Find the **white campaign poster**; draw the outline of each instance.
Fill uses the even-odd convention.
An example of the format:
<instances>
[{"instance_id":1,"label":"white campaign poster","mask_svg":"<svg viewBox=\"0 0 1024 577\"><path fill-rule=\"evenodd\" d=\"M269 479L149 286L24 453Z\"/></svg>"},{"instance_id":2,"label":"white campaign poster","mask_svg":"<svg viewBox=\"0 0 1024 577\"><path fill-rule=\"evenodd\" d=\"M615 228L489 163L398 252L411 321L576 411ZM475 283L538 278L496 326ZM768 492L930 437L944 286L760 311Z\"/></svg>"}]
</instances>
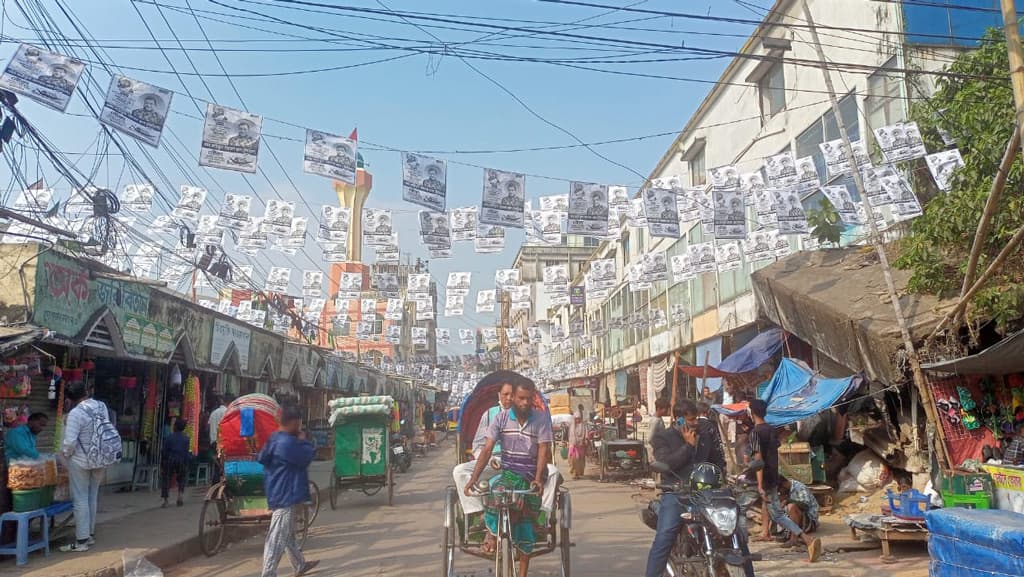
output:
<instances>
[{"instance_id":1,"label":"white campaign poster","mask_svg":"<svg viewBox=\"0 0 1024 577\"><path fill-rule=\"evenodd\" d=\"M446 295L459 295L464 296L468 294L471 284L472 272L449 272L446 285Z\"/></svg>"},{"instance_id":2,"label":"white campaign poster","mask_svg":"<svg viewBox=\"0 0 1024 577\"><path fill-rule=\"evenodd\" d=\"M476 236L478 213L478 207L461 207L453 210L450 219L452 231L452 240L457 242L474 240Z\"/></svg>"},{"instance_id":3,"label":"white campaign poster","mask_svg":"<svg viewBox=\"0 0 1024 577\"><path fill-rule=\"evenodd\" d=\"M519 285L521 282L520 270L516 269L497 269L495 272L495 287L499 290L505 291L509 287Z\"/></svg>"},{"instance_id":4,"label":"white campaign poster","mask_svg":"<svg viewBox=\"0 0 1024 577\"><path fill-rule=\"evenodd\" d=\"M362 290L363 276L361 272L343 272L340 277L339 298L350 299L358 299Z\"/></svg>"},{"instance_id":5,"label":"white campaign poster","mask_svg":"<svg viewBox=\"0 0 1024 577\"><path fill-rule=\"evenodd\" d=\"M765 229L752 232L743 242L743 253L748 262L756 262L770 260L774 257L773 251L775 246L773 246L774 240L770 234L777 232Z\"/></svg>"},{"instance_id":6,"label":"white campaign poster","mask_svg":"<svg viewBox=\"0 0 1024 577\"><path fill-rule=\"evenodd\" d=\"M153 200L155 193L153 186L146 184L128 184L124 188L120 197L121 205L122 210L126 212L139 213L148 213L152 210Z\"/></svg>"},{"instance_id":7,"label":"white campaign poster","mask_svg":"<svg viewBox=\"0 0 1024 577\"><path fill-rule=\"evenodd\" d=\"M844 223L850 225L862 224L857 214L857 206L852 199L849 189L844 185L838 185L836 186L827 186L821 188L822 193L828 200Z\"/></svg>"},{"instance_id":8,"label":"white campaign poster","mask_svg":"<svg viewBox=\"0 0 1024 577\"><path fill-rule=\"evenodd\" d=\"M158 148L165 122L169 112L173 93L169 90L121 75L113 75L99 119L103 123L129 136L154 147Z\"/></svg>"},{"instance_id":9,"label":"white campaign poster","mask_svg":"<svg viewBox=\"0 0 1024 577\"><path fill-rule=\"evenodd\" d=\"M22 211L39 213L47 211L53 196L54 191L52 188L38 187L30 187L20 192L14 203L12 208L18 211Z\"/></svg>"},{"instance_id":10,"label":"white campaign poster","mask_svg":"<svg viewBox=\"0 0 1024 577\"><path fill-rule=\"evenodd\" d=\"M268 273L265 286L266 291L279 293L287 293L290 282L291 269L286 267L272 267Z\"/></svg>"},{"instance_id":11,"label":"white campaign poster","mask_svg":"<svg viewBox=\"0 0 1024 577\"><path fill-rule=\"evenodd\" d=\"M673 283L683 282L691 279L695 277L689 253L680 255L674 255L670 257L670 263Z\"/></svg>"},{"instance_id":12,"label":"white campaign poster","mask_svg":"<svg viewBox=\"0 0 1024 577\"><path fill-rule=\"evenodd\" d=\"M250 220L251 204L252 200L251 196L228 193L225 195L217 223L222 227L237 230L243 230Z\"/></svg>"},{"instance_id":13,"label":"white campaign poster","mask_svg":"<svg viewBox=\"0 0 1024 577\"><path fill-rule=\"evenodd\" d=\"M323 291L322 287L323 283L324 275L323 271L309 270L303 270L303 282L302 289L304 297L311 297L318 298L323 295Z\"/></svg>"},{"instance_id":14,"label":"white campaign poster","mask_svg":"<svg viewBox=\"0 0 1024 577\"><path fill-rule=\"evenodd\" d=\"M318 131L307 129L305 142L303 168L304 172L322 176L350 184L355 184L357 163L356 150L356 141L340 136Z\"/></svg>"},{"instance_id":15,"label":"white campaign poster","mask_svg":"<svg viewBox=\"0 0 1024 577\"><path fill-rule=\"evenodd\" d=\"M392 236L394 232L392 218L392 213L390 209L383 209L367 208L363 210L362 220L363 232L363 243L368 246L383 246L391 244Z\"/></svg>"},{"instance_id":16,"label":"white campaign poster","mask_svg":"<svg viewBox=\"0 0 1024 577\"><path fill-rule=\"evenodd\" d=\"M264 226L262 217L257 217L250 220L240 233L237 245L238 249L245 252L255 254L255 251L264 249L268 247L269 236Z\"/></svg>"},{"instance_id":17,"label":"white campaign poster","mask_svg":"<svg viewBox=\"0 0 1024 577\"><path fill-rule=\"evenodd\" d=\"M951 187L951 181L956 171L964 166L964 162L959 149L951 149L932 154L925 157L928 167L938 188L943 191L949 191Z\"/></svg>"},{"instance_id":18,"label":"white campaign poster","mask_svg":"<svg viewBox=\"0 0 1024 577\"><path fill-rule=\"evenodd\" d=\"M418 301L425 300L429 300L430 277L430 273L414 273L407 276L407 290L410 300Z\"/></svg>"},{"instance_id":19,"label":"white campaign poster","mask_svg":"<svg viewBox=\"0 0 1024 577\"><path fill-rule=\"evenodd\" d=\"M716 259L719 272L727 272L740 269L742 266L742 257L740 243L735 241L716 245Z\"/></svg>"},{"instance_id":20,"label":"white campaign poster","mask_svg":"<svg viewBox=\"0 0 1024 577\"><path fill-rule=\"evenodd\" d=\"M292 223L295 213L295 202L276 199L270 199L266 201L266 207L263 222L264 229L270 234L279 235L287 235L292 227Z\"/></svg>"},{"instance_id":21,"label":"white campaign poster","mask_svg":"<svg viewBox=\"0 0 1024 577\"><path fill-rule=\"evenodd\" d=\"M202 188L185 185L180 186L180 195L178 203L172 212L174 217L184 220L197 222L199 215L208 192Z\"/></svg>"},{"instance_id":22,"label":"white campaign poster","mask_svg":"<svg viewBox=\"0 0 1024 577\"><path fill-rule=\"evenodd\" d=\"M21 44L4 71L0 77L0 87L22 95L57 111L64 112L67 107L85 67L85 63L73 58L25 44Z\"/></svg>"},{"instance_id":23,"label":"white campaign poster","mask_svg":"<svg viewBox=\"0 0 1024 577\"><path fill-rule=\"evenodd\" d=\"M418 215L420 224L420 238L423 244L434 250L439 250L450 249L452 241L449 217L447 213L437 213L425 210L421 210Z\"/></svg>"},{"instance_id":24,"label":"white campaign poster","mask_svg":"<svg viewBox=\"0 0 1024 577\"><path fill-rule=\"evenodd\" d=\"M333 242L339 242L347 245L351 219L351 209L347 207L342 207L330 205L323 205L321 209L321 217L319 222L318 235L318 240Z\"/></svg>"},{"instance_id":25,"label":"white campaign poster","mask_svg":"<svg viewBox=\"0 0 1024 577\"><path fill-rule=\"evenodd\" d=\"M644 204L647 225L650 235L654 237L680 238L680 223L677 194L671 189L649 188L643 192Z\"/></svg>"},{"instance_id":26,"label":"white campaign poster","mask_svg":"<svg viewBox=\"0 0 1024 577\"><path fill-rule=\"evenodd\" d=\"M562 194L560 195L543 196L538 199L539 205L539 209L542 211L552 211L564 214L567 214L569 210L569 194Z\"/></svg>"},{"instance_id":27,"label":"white campaign poster","mask_svg":"<svg viewBox=\"0 0 1024 577\"><path fill-rule=\"evenodd\" d=\"M797 172L795 159L791 151L778 154L765 158L765 171L769 185L778 188L796 185L799 180Z\"/></svg>"},{"instance_id":28,"label":"white campaign poster","mask_svg":"<svg viewBox=\"0 0 1024 577\"><path fill-rule=\"evenodd\" d=\"M500 252L505 247L505 228L500 226L479 224L474 241L474 249L476 253L483 254Z\"/></svg>"},{"instance_id":29,"label":"white campaign poster","mask_svg":"<svg viewBox=\"0 0 1024 577\"><path fill-rule=\"evenodd\" d=\"M262 116L209 103L207 108L200 151L199 164L203 166L255 174L262 126Z\"/></svg>"},{"instance_id":30,"label":"white campaign poster","mask_svg":"<svg viewBox=\"0 0 1024 577\"><path fill-rule=\"evenodd\" d=\"M525 182L525 174L489 169L484 169L484 176L482 200L479 216L479 223L497 225L510 228L524 228Z\"/></svg>"},{"instance_id":31,"label":"white campaign poster","mask_svg":"<svg viewBox=\"0 0 1024 577\"><path fill-rule=\"evenodd\" d=\"M780 234L803 234L808 232L808 226L805 212L797 192L792 189L774 189L778 229Z\"/></svg>"},{"instance_id":32,"label":"white campaign poster","mask_svg":"<svg viewBox=\"0 0 1024 577\"><path fill-rule=\"evenodd\" d=\"M446 212L446 160L440 159L414 153L402 152L403 200L422 206L435 212Z\"/></svg>"},{"instance_id":33,"label":"white campaign poster","mask_svg":"<svg viewBox=\"0 0 1024 577\"><path fill-rule=\"evenodd\" d=\"M579 182L571 182L568 206L568 234L576 234L592 236L602 236L607 234L608 218L609 211L607 186L602 184Z\"/></svg>"},{"instance_id":34,"label":"white campaign poster","mask_svg":"<svg viewBox=\"0 0 1024 577\"><path fill-rule=\"evenodd\" d=\"M716 270L716 255L714 243L710 241L706 242L694 244L688 246L690 259L690 263L694 273L699 274L708 272L712 272Z\"/></svg>"},{"instance_id":35,"label":"white campaign poster","mask_svg":"<svg viewBox=\"0 0 1024 577\"><path fill-rule=\"evenodd\" d=\"M200 245L222 246L224 229L218 225L218 217L214 215L200 215L196 235L196 242Z\"/></svg>"},{"instance_id":36,"label":"white campaign poster","mask_svg":"<svg viewBox=\"0 0 1024 577\"><path fill-rule=\"evenodd\" d=\"M476 309L476 313L490 312L494 312L496 304L496 289L488 289L486 290L482 290L477 292Z\"/></svg>"}]
</instances>

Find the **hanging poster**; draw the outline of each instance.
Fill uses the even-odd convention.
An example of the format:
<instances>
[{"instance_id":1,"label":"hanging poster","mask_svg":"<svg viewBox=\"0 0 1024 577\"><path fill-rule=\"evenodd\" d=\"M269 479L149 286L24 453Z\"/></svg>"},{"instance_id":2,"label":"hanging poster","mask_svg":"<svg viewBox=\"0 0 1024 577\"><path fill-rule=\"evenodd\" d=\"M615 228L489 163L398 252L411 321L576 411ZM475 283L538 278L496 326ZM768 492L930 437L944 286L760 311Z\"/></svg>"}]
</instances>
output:
<instances>
[{"instance_id":1,"label":"hanging poster","mask_svg":"<svg viewBox=\"0 0 1024 577\"><path fill-rule=\"evenodd\" d=\"M742 266L742 256L739 242L728 242L716 246L716 261L719 272L727 272L740 269Z\"/></svg>"},{"instance_id":2,"label":"hanging poster","mask_svg":"<svg viewBox=\"0 0 1024 577\"><path fill-rule=\"evenodd\" d=\"M695 277L695 273L691 264L690 254L682 254L680 255L673 255L670 259L670 263L673 283L677 283L687 281Z\"/></svg>"},{"instance_id":3,"label":"hanging poster","mask_svg":"<svg viewBox=\"0 0 1024 577\"><path fill-rule=\"evenodd\" d=\"M515 328L505 328L505 334L507 342L512 345L519 345L522 341L522 333L521 329Z\"/></svg>"},{"instance_id":4,"label":"hanging poster","mask_svg":"<svg viewBox=\"0 0 1024 577\"><path fill-rule=\"evenodd\" d=\"M539 228L540 234L540 239L543 244L560 244L562 241L562 233L563 229L562 222L564 215L556 211L538 211L534 213L535 226Z\"/></svg>"},{"instance_id":5,"label":"hanging poster","mask_svg":"<svg viewBox=\"0 0 1024 577\"><path fill-rule=\"evenodd\" d=\"M746 225L745 206L739 173L735 166L730 165L711 169L709 173L712 185L713 217L713 235L717 238L729 239L734 238L744 238L746 234Z\"/></svg>"},{"instance_id":6,"label":"hanging poster","mask_svg":"<svg viewBox=\"0 0 1024 577\"><path fill-rule=\"evenodd\" d=\"M680 224L677 195L674 191L667 189L649 188L643 192L644 204L648 231L652 237L679 238L680 234Z\"/></svg>"},{"instance_id":7,"label":"hanging poster","mask_svg":"<svg viewBox=\"0 0 1024 577\"><path fill-rule=\"evenodd\" d=\"M435 328L435 339L437 345L449 345L451 341L451 334L450 329L446 328Z\"/></svg>"},{"instance_id":8,"label":"hanging poster","mask_svg":"<svg viewBox=\"0 0 1024 577\"><path fill-rule=\"evenodd\" d=\"M929 169L938 188L943 191L949 191L951 187L951 182L957 170L964 167L964 162L959 149L952 149L939 152L926 156L925 159Z\"/></svg>"},{"instance_id":9,"label":"hanging poster","mask_svg":"<svg viewBox=\"0 0 1024 577\"><path fill-rule=\"evenodd\" d=\"M394 272L376 272L372 274L371 280L376 289L379 296L383 298L398 298L400 294L400 287L398 275Z\"/></svg>"},{"instance_id":10,"label":"hanging poster","mask_svg":"<svg viewBox=\"0 0 1024 577\"><path fill-rule=\"evenodd\" d=\"M540 327L535 326L531 326L527 328L527 334L528 340L530 344L540 344L543 340L543 333Z\"/></svg>"},{"instance_id":11,"label":"hanging poster","mask_svg":"<svg viewBox=\"0 0 1024 577\"><path fill-rule=\"evenodd\" d=\"M205 245L219 247L223 245L223 235L224 229L218 226L218 217L213 215L200 215L196 234L196 241L199 246Z\"/></svg>"},{"instance_id":12,"label":"hanging poster","mask_svg":"<svg viewBox=\"0 0 1024 577\"><path fill-rule=\"evenodd\" d=\"M318 239L324 241L339 242L347 245L351 218L351 209L347 207L343 207L330 205L323 205L321 209L321 217L319 222Z\"/></svg>"},{"instance_id":13,"label":"hanging poster","mask_svg":"<svg viewBox=\"0 0 1024 577\"><path fill-rule=\"evenodd\" d=\"M430 287L430 273L414 273L407 276L407 293L410 299L415 301L428 300Z\"/></svg>"},{"instance_id":14,"label":"hanging poster","mask_svg":"<svg viewBox=\"0 0 1024 577\"><path fill-rule=\"evenodd\" d=\"M323 292L322 288L323 284L324 275L323 271L311 270L303 270L303 277L302 291L304 297L314 297L318 298L322 296Z\"/></svg>"},{"instance_id":15,"label":"hanging poster","mask_svg":"<svg viewBox=\"0 0 1024 577\"><path fill-rule=\"evenodd\" d=\"M758 230L750 234L743 242L743 252L744 256L748 262L758 262L772 259L774 255L773 252L773 240L770 234L778 232L767 230Z\"/></svg>"},{"instance_id":16,"label":"hanging poster","mask_svg":"<svg viewBox=\"0 0 1024 577\"><path fill-rule=\"evenodd\" d=\"M305 143L303 168L304 172L330 178L351 185L355 185L357 163L356 150L357 142L348 138L319 131L307 129Z\"/></svg>"},{"instance_id":17,"label":"hanging poster","mask_svg":"<svg viewBox=\"0 0 1024 577\"><path fill-rule=\"evenodd\" d=\"M832 205L836 212L844 223L848 225L853 225L862 224L857 214L857 206L853 201L847 186L843 185L827 186L820 189L823 194Z\"/></svg>"},{"instance_id":18,"label":"hanging poster","mask_svg":"<svg viewBox=\"0 0 1024 577\"><path fill-rule=\"evenodd\" d=\"M478 211L478 207L464 207L454 209L451 214L452 240L457 242L474 240L476 236Z\"/></svg>"},{"instance_id":19,"label":"hanging poster","mask_svg":"<svg viewBox=\"0 0 1024 577\"><path fill-rule=\"evenodd\" d=\"M520 270L516 269L497 269L495 273L495 287L499 290L505 291L509 287L521 284Z\"/></svg>"},{"instance_id":20,"label":"hanging poster","mask_svg":"<svg viewBox=\"0 0 1024 577\"><path fill-rule=\"evenodd\" d=\"M694 274L699 274L716 271L716 255L714 243L710 241L706 242L694 244L688 246L690 261Z\"/></svg>"},{"instance_id":21,"label":"hanging poster","mask_svg":"<svg viewBox=\"0 0 1024 577\"><path fill-rule=\"evenodd\" d=\"M269 272L266 281L265 288L268 292L283 293L287 293L290 282L291 269L286 267L272 267Z\"/></svg>"},{"instance_id":22,"label":"hanging poster","mask_svg":"<svg viewBox=\"0 0 1024 577\"><path fill-rule=\"evenodd\" d=\"M649 252L642 255L641 260L641 280L644 282L655 282L668 280L668 268L667 255L663 252Z\"/></svg>"},{"instance_id":23,"label":"hanging poster","mask_svg":"<svg viewBox=\"0 0 1024 577\"><path fill-rule=\"evenodd\" d=\"M256 169L262 125L262 116L213 104L208 103L204 125L199 161L200 166L250 173L255 173Z\"/></svg>"},{"instance_id":24,"label":"hanging poster","mask_svg":"<svg viewBox=\"0 0 1024 577\"><path fill-rule=\"evenodd\" d=\"M607 199L607 186L602 184L578 182L570 182L567 233L592 236L607 235L608 204Z\"/></svg>"},{"instance_id":25,"label":"hanging poster","mask_svg":"<svg viewBox=\"0 0 1024 577\"><path fill-rule=\"evenodd\" d=\"M269 236L264 227L264 218L260 217L256 217L251 219L249 223L240 231L237 247L240 251L248 253L255 254L256 251L264 249L268 247Z\"/></svg>"},{"instance_id":26,"label":"hanging poster","mask_svg":"<svg viewBox=\"0 0 1024 577\"><path fill-rule=\"evenodd\" d=\"M464 312L465 295L454 294L446 294L445 307L445 311L444 315L447 317L458 316L462 316Z\"/></svg>"},{"instance_id":27,"label":"hanging poster","mask_svg":"<svg viewBox=\"0 0 1024 577\"><path fill-rule=\"evenodd\" d=\"M140 213L147 213L151 212L155 190L153 186L148 184L128 184L124 188L120 196L121 207L123 212Z\"/></svg>"},{"instance_id":28,"label":"hanging poster","mask_svg":"<svg viewBox=\"0 0 1024 577\"><path fill-rule=\"evenodd\" d=\"M609 203L609 211L610 215L621 216L627 215L630 203L629 190L624 186L613 185L608 187Z\"/></svg>"},{"instance_id":29,"label":"hanging poster","mask_svg":"<svg viewBox=\"0 0 1024 577\"><path fill-rule=\"evenodd\" d=\"M524 228L525 182L525 175L518 173L507 172L489 168L484 170L484 177L482 201L479 217L479 223L497 225L509 228Z\"/></svg>"},{"instance_id":30,"label":"hanging poster","mask_svg":"<svg viewBox=\"0 0 1024 577\"><path fill-rule=\"evenodd\" d=\"M218 222L219 226L235 230L243 230L250 221L251 203L252 199L251 196L228 193L225 196L219 215Z\"/></svg>"},{"instance_id":31,"label":"hanging poster","mask_svg":"<svg viewBox=\"0 0 1024 577\"><path fill-rule=\"evenodd\" d=\"M543 272L543 277L544 291L551 299L553 305L569 304L568 291L568 285L569 281L567 264L558 264L544 267Z\"/></svg>"},{"instance_id":32,"label":"hanging poster","mask_svg":"<svg viewBox=\"0 0 1024 577\"><path fill-rule=\"evenodd\" d=\"M459 333L460 343L463 345L471 345L475 344L475 337L474 333L472 329L464 328L460 328Z\"/></svg>"},{"instance_id":33,"label":"hanging poster","mask_svg":"<svg viewBox=\"0 0 1024 577\"><path fill-rule=\"evenodd\" d=\"M591 287L598 290L612 288L616 283L616 267L614 258L598 259L591 261L590 272Z\"/></svg>"},{"instance_id":34,"label":"hanging poster","mask_svg":"<svg viewBox=\"0 0 1024 577\"><path fill-rule=\"evenodd\" d=\"M18 211L34 212L39 213L47 211L54 192L52 188L38 187L33 188L31 187L21 191L15 201L12 208Z\"/></svg>"},{"instance_id":35,"label":"hanging poster","mask_svg":"<svg viewBox=\"0 0 1024 577\"><path fill-rule=\"evenodd\" d=\"M364 208L362 217L363 237L363 243L368 246L381 246L390 244L394 231L392 221L392 213L390 209Z\"/></svg>"},{"instance_id":36,"label":"hanging poster","mask_svg":"<svg viewBox=\"0 0 1024 577\"><path fill-rule=\"evenodd\" d=\"M855 162L851 163L845 152L845 148L842 138L818 144L819 148L824 156L829 180L850 172L854 164L862 171L871 166L871 162L864 142L860 141L851 142Z\"/></svg>"},{"instance_id":37,"label":"hanging poster","mask_svg":"<svg viewBox=\"0 0 1024 577\"><path fill-rule=\"evenodd\" d=\"M808 232L808 226L805 212L797 192L791 189L785 190L774 189L779 234L804 234Z\"/></svg>"},{"instance_id":38,"label":"hanging poster","mask_svg":"<svg viewBox=\"0 0 1024 577\"><path fill-rule=\"evenodd\" d=\"M765 158L765 172L767 176L768 185L778 188L783 188L796 185L799 180L797 172L796 163L792 152L785 152Z\"/></svg>"},{"instance_id":39,"label":"hanging poster","mask_svg":"<svg viewBox=\"0 0 1024 577\"><path fill-rule=\"evenodd\" d=\"M264 229L268 234L279 235L285 235L289 233L295 213L295 203L292 201L286 201L278 199L270 199L266 201L266 207L263 222Z\"/></svg>"},{"instance_id":40,"label":"hanging poster","mask_svg":"<svg viewBox=\"0 0 1024 577\"><path fill-rule=\"evenodd\" d=\"M347 299L351 300L360 298L360 294L362 290L363 276L361 272L342 272L339 285L339 298Z\"/></svg>"},{"instance_id":41,"label":"hanging poster","mask_svg":"<svg viewBox=\"0 0 1024 577\"><path fill-rule=\"evenodd\" d=\"M385 332L385 342L392 344L400 344L401 340L402 326L397 324L393 324L386 327Z\"/></svg>"},{"instance_id":42,"label":"hanging poster","mask_svg":"<svg viewBox=\"0 0 1024 577\"><path fill-rule=\"evenodd\" d=\"M208 192L202 188L185 185L180 186L180 195L179 200L172 213L174 217L184 220L197 222L199 215Z\"/></svg>"},{"instance_id":43,"label":"hanging poster","mask_svg":"<svg viewBox=\"0 0 1024 577\"><path fill-rule=\"evenodd\" d=\"M642 198L636 198L630 200L626 215L626 220L627 226L635 228L641 228L647 226L648 222L646 212L646 201Z\"/></svg>"},{"instance_id":44,"label":"hanging poster","mask_svg":"<svg viewBox=\"0 0 1024 577\"><path fill-rule=\"evenodd\" d=\"M411 327L411 341L413 345L422 346L427 346L427 327Z\"/></svg>"},{"instance_id":45,"label":"hanging poster","mask_svg":"<svg viewBox=\"0 0 1024 577\"><path fill-rule=\"evenodd\" d=\"M745 204L749 206L753 205L757 194L765 189L766 185L762 172L758 171L757 172L745 173L740 175L740 189L742 192Z\"/></svg>"},{"instance_id":46,"label":"hanging poster","mask_svg":"<svg viewBox=\"0 0 1024 577\"><path fill-rule=\"evenodd\" d=\"M0 77L0 87L18 93L54 110L64 112L67 107L85 67L84 63L74 58L51 52L26 44L21 44Z\"/></svg>"},{"instance_id":47,"label":"hanging poster","mask_svg":"<svg viewBox=\"0 0 1024 577\"><path fill-rule=\"evenodd\" d=\"M569 195L566 194L559 195L543 196L538 199L539 205L539 209L542 211L552 211L564 214L568 214L569 210Z\"/></svg>"},{"instance_id":48,"label":"hanging poster","mask_svg":"<svg viewBox=\"0 0 1024 577\"><path fill-rule=\"evenodd\" d=\"M116 74L112 76L103 107L99 117L100 122L153 147L158 147L165 121L169 112L173 93L169 90L121 75Z\"/></svg>"},{"instance_id":49,"label":"hanging poster","mask_svg":"<svg viewBox=\"0 0 1024 577\"><path fill-rule=\"evenodd\" d=\"M348 252L346 244L341 242L325 242L321 245L323 257L325 263L340 263L348 261Z\"/></svg>"},{"instance_id":50,"label":"hanging poster","mask_svg":"<svg viewBox=\"0 0 1024 577\"><path fill-rule=\"evenodd\" d=\"M820 187L821 181L813 156L808 156L797 159L797 175L796 190L802 194L805 194L818 189Z\"/></svg>"},{"instance_id":51,"label":"hanging poster","mask_svg":"<svg viewBox=\"0 0 1024 577\"><path fill-rule=\"evenodd\" d=\"M890 163L924 157L927 153L923 140L916 122L898 123L874 129L876 141L886 161Z\"/></svg>"},{"instance_id":52,"label":"hanging poster","mask_svg":"<svg viewBox=\"0 0 1024 577\"><path fill-rule=\"evenodd\" d=\"M476 253L483 254L500 252L505 247L505 230L502 226L479 224L474 241L474 249Z\"/></svg>"},{"instance_id":53,"label":"hanging poster","mask_svg":"<svg viewBox=\"0 0 1024 577\"><path fill-rule=\"evenodd\" d=\"M472 272L449 272L446 285L446 295L459 295L464 296L468 294L471 284Z\"/></svg>"},{"instance_id":54,"label":"hanging poster","mask_svg":"<svg viewBox=\"0 0 1024 577\"><path fill-rule=\"evenodd\" d=\"M755 197L755 210L759 227L776 227L778 222L775 205L776 188L764 188L757 193Z\"/></svg>"},{"instance_id":55,"label":"hanging poster","mask_svg":"<svg viewBox=\"0 0 1024 577\"><path fill-rule=\"evenodd\" d=\"M416 302L416 321L431 320L435 319L435 308L433 299Z\"/></svg>"},{"instance_id":56,"label":"hanging poster","mask_svg":"<svg viewBox=\"0 0 1024 577\"><path fill-rule=\"evenodd\" d=\"M438 213L422 210L418 213L420 225L420 238L423 243L434 250L450 249L452 240L449 219L447 213Z\"/></svg>"},{"instance_id":57,"label":"hanging poster","mask_svg":"<svg viewBox=\"0 0 1024 577\"><path fill-rule=\"evenodd\" d=\"M477 313L490 312L494 312L496 305L496 290L492 289L485 290L482 290L477 292L476 309L475 309Z\"/></svg>"},{"instance_id":58,"label":"hanging poster","mask_svg":"<svg viewBox=\"0 0 1024 577\"><path fill-rule=\"evenodd\" d=\"M368 321L377 321L377 300L374 298L362 298L360 301L360 306L361 320Z\"/></svg>"},{"instance_id":59,"label":"hanging poster","mask_svg":"<svg viewBox=\"0 0 1024 577\"><path fill-rule=\"evenodd\" d=\"M512 310L529 310L531 305L531 293L529 285L519 285L521 286L510 287L508 294L510 295L511 307Z\"/></svg>"},{"instance_id":60,"label":"hanging poster","mask_svg":"<svg viewBox=\"0 0 1024 577\"><path fill-rule=\"evenodd\" d=\"M394 297L389 297L387 301L384 318L385 320L394 321L401 321L404 315L404 301L402 298Z\"/></svg>"},{"instance_id":61,"label":"hanging poster","mask_svg":"<svg viewBox=\"0 0 1024 577\"><path fill-rule=\"evenodd\" d=\"M403 200L422 206L435 212L443 213L446 209L446 164L445 160L403 151L402 155L403 175Z\"/></svg>"}]
</instances>

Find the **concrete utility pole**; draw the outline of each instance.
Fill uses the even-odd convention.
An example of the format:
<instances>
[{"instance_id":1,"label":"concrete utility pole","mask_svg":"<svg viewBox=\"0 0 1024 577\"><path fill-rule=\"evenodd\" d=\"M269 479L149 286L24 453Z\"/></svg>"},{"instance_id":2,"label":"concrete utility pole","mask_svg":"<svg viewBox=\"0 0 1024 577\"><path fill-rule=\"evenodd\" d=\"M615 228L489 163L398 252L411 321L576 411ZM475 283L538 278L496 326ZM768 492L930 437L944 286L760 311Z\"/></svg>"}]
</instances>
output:
<instances>
[{"instance_id":1,"label":"concrete utility pole","mask_svg":"<svg viewBox=\"0 0 1024 577\"><path fill-rule=\"evenodd\" d=\"M953 467L948 457L942 426L938 418L935 405L922 370L917 351L909 331L892 275L891 268L867 197L862 175L856 163L850 139L840 111L839 104L826 60L807 1L803 0L803 9L806 20L809 24L813 44L817 53L830 101L832 110L838 126L845 153L850 162L855 184L863 206L870 231L870 238L882 269L885 282L910 366L914 383L917 388L930 423L935 426L938 438L937 451L940 466Z\"/></svg>"}]
</instances>

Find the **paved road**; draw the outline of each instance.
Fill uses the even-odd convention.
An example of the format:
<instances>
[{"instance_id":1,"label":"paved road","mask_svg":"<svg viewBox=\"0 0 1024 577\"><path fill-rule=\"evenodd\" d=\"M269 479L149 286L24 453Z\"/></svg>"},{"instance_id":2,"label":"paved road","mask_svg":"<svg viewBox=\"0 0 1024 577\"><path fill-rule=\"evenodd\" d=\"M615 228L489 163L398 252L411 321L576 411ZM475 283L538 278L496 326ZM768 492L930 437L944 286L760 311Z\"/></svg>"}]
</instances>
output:
<instances>
[{"instance_id":1,"label":"paved road","mask_svg":"<svg viewBox=\"0 0 1024 577\"><path fill-rule=\"evenodd\" d=\"M331 511L326 501L305 545L307 559L320 559L323 567L313 574L319 577L378 577L407 575L424 576L439 575L441 564L440 534L444 486L450 484L450 472L454 456L450 444L416 461L408 473L398 476L394 507L385 506L383 494L371 498L359 493L343 495L337 511ZM637 512L645 499L629 486L582 481L569 483L573 501L573 539L572 574L578 577L620 577L641 575L653 534L640 522ZM858 577L896 575L927 576L927 557L916 556L897 566L884 566L877 561L878 551L855 554L831 554L814 567L801 562L799 553L779 554L775 549L770 559L757 565L758 577L809 577L813 576ZM258 577L262 553L261 537L234 544L214 558L195 558L167 572L167 577ZM457 553L456 566L459 576L485 577L491 574L488 562ZM530 575L534 577L558 576L557 553L533 560ZM283 562L279 574L283 577L293 575L287 560Z\"/></svg>"}]
</instances>

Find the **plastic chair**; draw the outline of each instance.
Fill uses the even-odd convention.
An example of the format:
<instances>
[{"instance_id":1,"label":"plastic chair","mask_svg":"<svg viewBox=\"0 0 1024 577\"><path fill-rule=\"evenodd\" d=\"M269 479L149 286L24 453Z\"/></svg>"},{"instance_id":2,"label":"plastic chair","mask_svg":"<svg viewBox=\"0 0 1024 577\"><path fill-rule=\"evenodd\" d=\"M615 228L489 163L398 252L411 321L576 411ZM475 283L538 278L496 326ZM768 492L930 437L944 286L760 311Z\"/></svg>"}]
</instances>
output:
<instances>
[{"instance_id":1,"label":"plastic chair","mask_svg":"<svg viewBox=\"0 0 1024 577\"><path fill-rule=\"evenodd\" d=\"M145 465L136 468L135 475L132 484L132 491L142 488L146 488L150 492L155 491L159 478L159 465Z\"/></svg>"},{"instance_id":2,"label":"plastic chair","mask_svg":"<svg viewBox=\"0 0 1024 577\"><path fill-rule=\"evenodd\" d=\"M195 480L195 485L197 486L210 484L210 463L201 462L196 465Z\"/></svg>"},{"instance_id":3,"label":"plastic chair","mask_svg":"<svg viewBox=\"0 0 1024 577\"><path fill-rule=\"evenodd\" d=\"M27 565L28 559L28 553L42 549L45 556L49 556L49 525L45 509L38 509L33 511L23 512L8 512L0 515L0 525L5 522L17 522L16 539L15 543L7 543L0 546L0 555L15 555L17 566ZM42 529L42 534L41 538L29 541L29 527L31 520L36 518L41 519Z\"/></svg>"}]
</instances>

